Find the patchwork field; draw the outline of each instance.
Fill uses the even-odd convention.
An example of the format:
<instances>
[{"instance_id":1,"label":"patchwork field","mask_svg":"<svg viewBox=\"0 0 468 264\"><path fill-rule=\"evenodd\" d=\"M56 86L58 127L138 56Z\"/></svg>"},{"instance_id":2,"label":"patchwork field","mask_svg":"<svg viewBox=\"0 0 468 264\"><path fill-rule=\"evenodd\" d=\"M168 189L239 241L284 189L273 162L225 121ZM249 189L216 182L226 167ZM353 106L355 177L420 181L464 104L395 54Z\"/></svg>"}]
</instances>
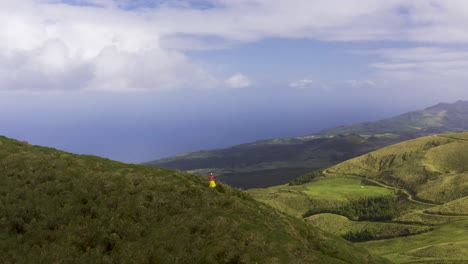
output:
<instances>
[{"instance_id":1,"label":"patchwork field","mask_svg":"<svg viewBox=\"0 0 468 264\"><path fill-rule=\"evenodd\" d=\"M336 207L348 203L350 199L354 199L364 197L370 197L390 195L393 193L393 190L378 186L363 185L362 180L356 177L335 177L322 179L307 184L294 186L284 185L261 189L252 189L247 191L257 200L266 203L273 207L281 210L293 216L300 217L311 208L324 207Z\"/></svg>"}]
</instances>

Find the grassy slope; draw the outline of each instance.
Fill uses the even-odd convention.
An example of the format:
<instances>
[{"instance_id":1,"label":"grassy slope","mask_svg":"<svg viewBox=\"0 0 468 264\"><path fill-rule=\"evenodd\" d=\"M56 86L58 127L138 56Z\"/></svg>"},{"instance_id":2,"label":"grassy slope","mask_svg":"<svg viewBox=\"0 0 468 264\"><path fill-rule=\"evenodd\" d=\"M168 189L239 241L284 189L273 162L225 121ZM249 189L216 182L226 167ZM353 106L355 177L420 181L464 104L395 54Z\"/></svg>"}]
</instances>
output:
<instances>
[{"instance_id":1,"label":"grassy slope","mask_svg":"<svg viewBox=\"0 0 468 264\"><path fill-rule=\"evenodd\" d=\"M462 198L446 203L442 205L426 209L425 212L433 214L444 215L454 215L452 216L461 215L468 215L468 196Z\"/></svg>"},{"instance_id":2,"label":"grassy slope","mask_svg":"<svg viewBox=\"0 0 468 264\"><path fill-rule=\"evenodd\" d=\"M332 167L327 171L333 174L355 174L383 181L390 184L402 187L417 195L418 197L423 199L442 203L457 199L468 195L468 166L466 162L468 159L468 133L459 133L457 134L447 134L424 137L390 146L374 152L355 158Z\"/></svg>"},{"instance_id":3,"label":"grassy slope","mask_svg":"<svg viewBox=\"0 0 468 264\"><path fill-rule=\"evenodd\" d=\"M446 263L461 264L468 263L468 219L448 223L444 225L436 226L434 231L414 236L385 240L373 241L358 244L377 254L384 256L397 263Z\"/></svg>"},{"instance_id":4,"label":"grassy slope","mask_svg":"<svg viewBox=\"0 0 468 264\"><path fill-rule=\"evenodd\" d=\"M401 215L390 222L351 221L345 217L332 214L317 214L304 219L311 224L336 235L368 231L375 238L386 238L404 233L416 234L422 232L422 234L367 242L357 244L366 248L397 263L468 263L468 201L468 181L467 177L468 165L468 133L458 133L425 137L397 144L339 164L326 170L326 173L314 173L311 181L301 185L275 187L263 189L249 190L255 198L297 217L301 217L301 212L314 207L336 207L340 201L360 197L359 188L363 183L357 175L363 176L375 183L386 182L386 184L374 187L375 195L388 193L392 185L397 186L394 190L410 188L412 192L425 199L445 203L438 206L412 200L400 202ZM372 192L364 191L363 196L371 196Z\"/></svg>"},{"instance_id":5,"label":"grassy slope","mask_svg":"<svg viewBox=\"0 0 468 264\"><path fill-rule=\"evenodd\" d=\"M370 232L374 237L376 239L388 238L391 237L398 236L404 232L408 235L416 234L429 231L432 227L421 225L392 223L363 221L352 221L343 216L327 213L315 215L305 218L306 222L333 234L338 235L344 235L349 232L360 232L366 230Z\"/></svg>"},{"instance_id":6,"label":"grassy slope","mask_svg":"<svg viewBox=\"0 0 468 264\"><path fill-rule=\"evenodd\" d=\"M299 220L285 215L255 201L244 193L221 184L215 189L208 189L206 180L186 173L171 170L124 164L92 156L78 156L48 148L33 146L0 136L0 253L0 263L221 263L385 263L383 259L369 255L364 251L342 240L325 234L315 228L309 227Z\"/></svg>"}]
</instances>

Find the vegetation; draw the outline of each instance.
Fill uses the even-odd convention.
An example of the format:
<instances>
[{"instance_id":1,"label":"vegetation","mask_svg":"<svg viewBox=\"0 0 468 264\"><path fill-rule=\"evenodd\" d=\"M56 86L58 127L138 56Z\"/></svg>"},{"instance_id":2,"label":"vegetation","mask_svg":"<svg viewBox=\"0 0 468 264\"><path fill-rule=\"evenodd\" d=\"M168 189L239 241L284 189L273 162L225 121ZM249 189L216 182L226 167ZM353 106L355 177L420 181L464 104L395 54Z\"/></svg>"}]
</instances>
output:
<instances>
[{"instance_id":1,"label":"vegetation","mask_svg":"<svg viewBox=\"0 0 468 264\"><path fill-rule=\"evenodd\" d=\"M370 250L370 251L385 257L396 263L455 263L457 264L468 263L468 220L453 221L439 226L435 226L433 231L424 233L418 235L381 240L371 241L357 244ZM448 217L440 217L448 219Z\"/></svg>"},{"instance_id":2,"label":"vegetation","mask_svg":"<svg viewBox=\"0 0 468 264\"><path fill-rule=\"evenodd\" d=\"M335 235L339 235L350 241L357 242L381 239L385 239L404 236L415 235L433 230L433 227L425 225L415 224L405 224L389 222L354 221L352 221L345 217L340 215L324 213L325 214L318 214L305 218L305 221L310 224L318 227Z\"/></svg>"},{"instance_id":3,"label":"vegetation","mask_svg":"<svg viewBox=\"0 0 468 264\"><path fill-rule=\"evenodd\" d=\"M399 215L396 204L396 199L392 196L380 196L376 197L366 197L350 201L349 203L343 206L332 208L313 208L306 212L302 217L307 217L315 214L326 213L330 213L345 216L349 219L362 221L366 220L375 221L387 221L391 220Z\"/></svg>"},{"instance_id":4,"label":"vegetation","mask_svg":"<svg viewBox=\"0 0 468 264\"><path fill-rule=\"evenodd\" d=\"M367 197L391 195L394 191L378 186L363 186L360 179L351 177L329 177L327 178L321 178L315 181L300 185L284 185L260 189L251 189L247 192L252 195L255 199L296 217L300 217L310 209L336 208L347 205L352 200Z\"/></svg>"},{"instance_id":5,"label":"vegetation","mask_svg":"<svg viewBox=\"0 0 468 264\"><path fill-rule=\"evenodd\" d=\"M255 201L247 194L220 183L216 189L209 189L207 179L178 171L126 164L91 156L79 156L48 148L33 146L0 136L0 253L0 263L364 263L387 263L384 259L373 256L343 240L329 235L296 219Z\"/></svg>"},{"instance_id":6,"label":"vegetation","mask_svg":"<svg viewBox=\"0 0 468 264\"><path fill-rule=\"evenodd\" d=\"M424 212L430 214L442 215L455 216L461 215L462 216L468 216L468 196L461 198L444 204L426 209Z\"/></svg>"},{"instance_id":7,"label":"vegetation","mask_svg":"<svg viewBox=\"0 0 468 264\"><path fill-rule=\"evenodd\" d=\"M466 163L468 156L468 133L459 133L457 134L446 134L424 137L390 146L336 165L327 170L331 174L336 174L340 175L344 173L357 175L371 179L378 180L406 190L412 195L415 200L428 201L434 203L442 203L468 196L468 167Z\"/></svg>"},{"instance_id":8,"label":"vegetation","mask_svg":"<svg viewBox=\"0 0 468 264\"><path fill-rule=\"evenodd\" d=\"M349 240L397 263L468 263L468 217L468 167L465 162L468 158L468 133L457 133L424 137L404 142L378 150L325 169L310 172L289 185L249 191L253 197L287 213L292 212L283 209L300 203L292 215L302 218L308 223L321 229ZM304 215L298 214L300 208Z\"/></svg>"}]
</instances>

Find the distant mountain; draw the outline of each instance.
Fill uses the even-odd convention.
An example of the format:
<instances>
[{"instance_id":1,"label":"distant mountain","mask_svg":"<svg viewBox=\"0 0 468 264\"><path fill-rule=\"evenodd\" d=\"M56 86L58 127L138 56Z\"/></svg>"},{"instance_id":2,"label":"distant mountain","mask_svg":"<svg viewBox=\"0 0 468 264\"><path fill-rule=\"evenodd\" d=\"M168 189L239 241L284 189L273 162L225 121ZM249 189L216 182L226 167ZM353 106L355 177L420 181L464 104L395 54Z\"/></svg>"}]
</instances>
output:
<instances>
[{"instance_id":1,"label":"distant mountain","mask_svg":"<svg viewBox=\"0 0 468 264\"><path fill-rule=\"evenodd\" d=\"M424 135L448 132L459 132L468 130L468 101L459 101L453 104L443 103L427 108L424 110L407 113L396 117L385 119L375 122L366 122L348 126L343 126L322 131L318 134L329 136L344 134L363 134L370 135L390 133L400 135L409 135L413 137L416 135Z\"/></svg>"},{"instance_id":2,"label":"distant mountain","mask_svg":"<svg viewBox=\"0 0 468 264\"><path fill-rule=\"evenodd\" d=\"M285 183L307 172L336 164L340 162L389 145L413 138L437 133L456 132L468 130L468 101L459 101L452 104L442 103L428 108L424 110L407 113L399 116L374 122L368 122L325 130L316 135L291 138L266 140L222 149L189 153L145 163L148 165L179 169L202 175L212 171L224 182L236 187L245 188L267 187Z\"/></svg>"},{"instance_id":3,"label":"distant mountain","mask_svg":"<svg viewBox=\"0 0 468 264\"><path fill-rule=\"evenodd\" d=\"M363 249L334 236L325 233L314 227L253 200L250 196L243 192L222 184L214 189L208 188L207 178L195 177L188 173L165 169L125 164L93 156L76 155L48 148L34 146L0 136L0 263L319 263L390 263L384 259L369 254Z\"/></svg>"}]
</instances>

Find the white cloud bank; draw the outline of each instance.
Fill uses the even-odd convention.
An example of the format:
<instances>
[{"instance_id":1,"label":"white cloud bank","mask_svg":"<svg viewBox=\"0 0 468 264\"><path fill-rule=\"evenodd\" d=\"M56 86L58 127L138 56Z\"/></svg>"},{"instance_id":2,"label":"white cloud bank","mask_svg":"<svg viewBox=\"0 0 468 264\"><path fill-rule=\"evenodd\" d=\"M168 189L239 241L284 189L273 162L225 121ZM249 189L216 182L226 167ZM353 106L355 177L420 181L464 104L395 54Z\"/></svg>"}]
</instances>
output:
<instances>
[{"instance_id":1,"label":"white cloud bank","mask_svg":"<svg viewBox=\"0 0 468 264\"><path fill-rule=\"evenodd\" d=\"M468 37L468 2L463 0L395 0L391 1L371 0L299 0L281 1L259 0L215 0L205 1L206 8L197 8L198 1L176 1L74 0L75 5L65 4L58 0L18 0L0 2L0 89L38 89L149 90L216 87L220 86L243 87L251 85L251 81L244 75L235 75L225 81L207 67L191 61L184 53L187 49L204 49L217 48L259 40L270 37L295 38L307 38L325 41L403 41L439 44L467 44ZM461 71L467 68L466 56L460 59L456 56L467 54L456 49L423 49L417 50L382 50L377 53L385 60L372 66L382 72L407 72L415 68L419 69ZM153 3L152 7L138 6L138 3ZM440 61L437 56L452 59Z\"/></svg>"},{"instance_id":2,"label":"white cloud bank","mask_svg":"<svg viewBox=\"0 0 468 264\"><path fill-rule=\"evenodd\" d=\"M303 89L306 88L311 87L317 84L313 80L307 79L300 79L302 80L293 81L289 83L289 86L293 88Z\"/></svg>"},{"instance_id":3,"label":"white cloud bank","mask_svg":"<svg viewBox=\"0 0 468 264\"><path fill-rule=\"evenodd\" d=\"M233 88L243 88L251 86L251 80L246 76L242 74L238 73L225 80L225 83L228 87Z\"/></svg>"}]
</instances>

